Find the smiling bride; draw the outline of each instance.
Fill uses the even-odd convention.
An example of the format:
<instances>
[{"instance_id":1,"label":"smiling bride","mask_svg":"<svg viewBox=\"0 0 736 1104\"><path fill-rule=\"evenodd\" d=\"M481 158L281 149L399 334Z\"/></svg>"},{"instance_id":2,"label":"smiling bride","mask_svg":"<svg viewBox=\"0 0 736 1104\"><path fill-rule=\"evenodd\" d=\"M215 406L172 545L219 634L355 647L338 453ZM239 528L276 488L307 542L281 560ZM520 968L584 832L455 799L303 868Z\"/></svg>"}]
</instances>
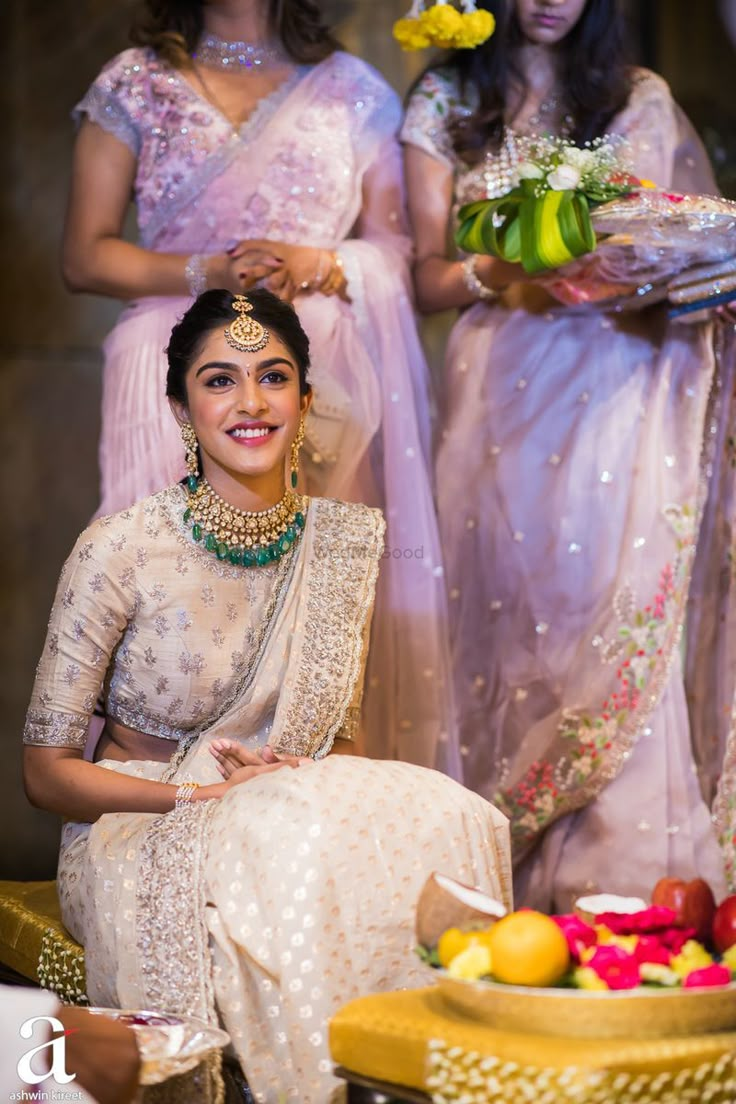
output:
<instances>
[{"instance_id":1,"label":"smiling bride","mask_svg":"<svg viewBox=\"0 0 736 1104\"><path fill-rule=\"evenodd\" d=\"M25 784L32 803L66 817L58 870L64 923L85 948L89 996L94 1003L165 1010L222 1021L257 1101L324 1102L332 1083L326 1036L326 1020L342 1003L360 994L424 983L412 953L414 905L427 874L434 868L510 902L507 822L492 806L440 773L407 764L345 756L358 729L365 652L385 526L379 510L298 494L295 489L303 421L311 400L308 341L293 308L263 289L241 296L215 289L201 295L174 328L168 349L168 396L186 446L188 479L92 525L80 536L63 570L25 726ZM93 763L82 758L90 717L101 694L107 721ZM178 1091L177 1101L209 1099L195 1083Z\"/></svg>"}]
</instances>

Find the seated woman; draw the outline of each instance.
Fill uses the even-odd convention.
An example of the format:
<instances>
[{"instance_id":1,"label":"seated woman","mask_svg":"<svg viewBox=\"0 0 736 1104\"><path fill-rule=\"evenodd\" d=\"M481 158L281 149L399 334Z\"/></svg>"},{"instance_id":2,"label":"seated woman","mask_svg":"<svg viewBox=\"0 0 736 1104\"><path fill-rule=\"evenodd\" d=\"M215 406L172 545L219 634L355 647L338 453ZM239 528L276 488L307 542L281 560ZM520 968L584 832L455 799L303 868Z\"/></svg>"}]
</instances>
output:
<instances>
[{"instance_id":1,"label":"seated woman","mask_svg":"<svg viewBox=\"0 0 736 1104\"><path fill-rule=\"evenodd\" d=\"M507 822L491 805L439 773L407 764L333 755L357 732L364 655L385 526L378 510L295 494L298 448L310 399L308 341L293 308L263 289L240 297L217 289L203 293L174 328L168 350L167 391L187 448L190 477L118 514L97 520L80 537L63 570L29 710L24 738L26 788L32 803L66 817L59 866L59 890L65 923L85 947L89 995L93 1003L161 1009L222 1020L257 1101L326 1101L331 1085L325 1022L336 1008L357 995L424 982L411 951L414 904L427 873L436 868L509 901ZM82 758L90 716L101 693L107 719L94 764ZM206 1099L195 1085L191 1099Z\"/></svg>"}]
</instances>

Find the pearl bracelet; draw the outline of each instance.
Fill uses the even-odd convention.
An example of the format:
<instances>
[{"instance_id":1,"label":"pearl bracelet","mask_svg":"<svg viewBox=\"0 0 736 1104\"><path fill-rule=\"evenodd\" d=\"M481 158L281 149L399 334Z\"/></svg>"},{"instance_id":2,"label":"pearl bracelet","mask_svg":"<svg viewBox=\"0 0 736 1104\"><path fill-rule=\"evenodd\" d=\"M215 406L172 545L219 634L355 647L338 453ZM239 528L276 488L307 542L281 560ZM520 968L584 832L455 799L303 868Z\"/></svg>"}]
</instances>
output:
<instances>
[{"instance_id":1,"label":"pearl bracelet","mask_svg":"<svg viewBox=\"0 0 736 1104\"><path fill-rule=\"evenodd\" d=\"M486 301L492 301L498 298L498 293L492 289L483 284L477 275L475 270L478 259L478 254L471 254L462 261L461 265L464 284L467 289L476 299Z\"/></svg>"},{"instance_id":2,"label":"pearl bracelet","mask_svg":"<svg viewBox=\"0 0 736 1104\"><path fill-rule=\"evenodd\" d=\"M207 271L207 266L208 256L200 254L194 254L188 258L185 266L184 273L191 296L196 299L207 289L208 278Z\"/></svg>"},{"instance_id":3,"label":"pearl bracelet","mask_svg":"<svg viewBox=\"0 0 736 1104\"><path fill-rule=\"evenodd\" d=\"M179 808L192 802L194 795L200 784L196 782L189 781L183 783L177 787L174 808Z\"/></svg>"}]
</instances>

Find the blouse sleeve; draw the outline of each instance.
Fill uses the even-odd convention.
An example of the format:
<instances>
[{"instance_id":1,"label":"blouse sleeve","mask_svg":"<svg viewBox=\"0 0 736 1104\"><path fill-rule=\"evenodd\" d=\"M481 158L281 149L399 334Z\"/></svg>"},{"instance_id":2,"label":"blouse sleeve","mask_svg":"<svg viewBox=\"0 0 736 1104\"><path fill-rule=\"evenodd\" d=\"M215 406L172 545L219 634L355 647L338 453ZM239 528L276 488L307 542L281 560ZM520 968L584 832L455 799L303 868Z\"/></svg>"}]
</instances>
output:
<instances>
[{"instance_id":1,"label":"blouse sleeve","mask_svg":"<svg viewBox=\"0 0 736 1104\"><path fill-rule=\"evenodd\" d=\"M109 528L109 519L100 519L80 536L63 568L51 614L46 640L37 671L22 741L27 744L83 749L85 745L89 721L102 687L112 655L134 611L128 608L131 602L130 591L125 595L124 584L129 565L125 561L125 537Z\"/></svg>"},{"instance_id":2,"label":"blouse sleeve","mask_svg":"<svg viewBox=\"0 0 736 1104\"><path fill-rule=\"evenodd\" d=\"M459 100L452 79L447 75L434 71L429 71L419 81L410 98L404 122L399 136L403 143L416 146L449 167L454 169L455 157L448 124L459 109Z\"/></svg>"},{"instance_id":3,"label":"blouse sleeve","mask_svg":"<svg viewBox=\"0 0 736 1104\"><path fill-rule=\"evenodd\" d=\"M84 115L129 147L136 157L140 155L142 126L142 110L148 99L148 69L145 51L138 49L131 49L123 52L106 65L72 112L72 116L78 124Z\"/></svg>"}]
</instances>

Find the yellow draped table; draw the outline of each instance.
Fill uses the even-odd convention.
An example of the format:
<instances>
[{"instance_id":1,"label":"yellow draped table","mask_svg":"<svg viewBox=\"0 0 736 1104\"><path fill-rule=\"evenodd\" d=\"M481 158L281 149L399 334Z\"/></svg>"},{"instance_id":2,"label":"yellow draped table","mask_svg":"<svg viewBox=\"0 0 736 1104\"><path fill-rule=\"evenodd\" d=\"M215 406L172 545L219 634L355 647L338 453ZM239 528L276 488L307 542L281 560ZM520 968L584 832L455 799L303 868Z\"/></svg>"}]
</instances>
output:
<instances>
[{"instance_id":1,"label":"yellow draped table","mask_svg":"<svg viewBox=\"0 0 736 1104\"><path fill-rule=\"evenodd\" d=\"M435 986L423 989L383 994L357 999L341 1009L330 1022L331 1056L349 1082L389 1086L408 1090L408 1100L432 1099L469 1104L632 1104L736 1104L736 1032L652 1039L582 1039L506 1032L462 1015L446 1004Z\"/></svg>"},{"instance_id":2,"label":"yellow draped table","mask_svg":"<svg viewBox=\"0 0 736 1104\"><path fill-rule=\"evenodd\" d=\"M86 1003L86 981L83 948L73 939L63 926L55 881L20 882L16 881L0 881L0 963L29 981L55 991L67 1003Z\"/></svg>"}]
</instances>

